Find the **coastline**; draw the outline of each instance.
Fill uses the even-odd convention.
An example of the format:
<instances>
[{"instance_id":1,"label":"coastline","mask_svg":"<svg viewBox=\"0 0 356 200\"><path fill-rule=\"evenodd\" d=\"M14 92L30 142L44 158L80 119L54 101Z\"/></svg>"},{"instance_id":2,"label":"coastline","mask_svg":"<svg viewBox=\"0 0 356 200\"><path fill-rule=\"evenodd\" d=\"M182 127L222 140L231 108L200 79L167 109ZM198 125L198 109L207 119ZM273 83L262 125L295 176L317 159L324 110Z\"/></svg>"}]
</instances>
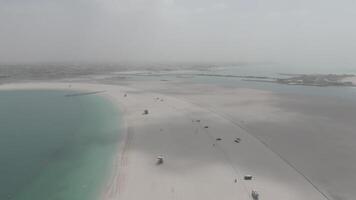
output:
<instances>
[{"instance_id":1,"label":"coastline","mask_svg":"<svg viewBox=\"0 0 356 200\"><path fill-rule=\"evenodd\" d=\"M69 92L72 91L76 93L72 94L68 94L67 97L73 97L83 95L95 95L103 97L111 103L115 110L119 110L122 114L121 118L120 135L121 138L117 147L116 154L111 162L112 162L111 171L106 173L107 177L103 185L98 188L101 192L100 199L109 199L109 197L114 190L113 186L117 187L117 183L116 183L120 176L118 168L120 168L121 162L125 156L124 153L125 151L123 150L126 144L127 140L127 125L125 119L125 111L126 113L125 105L120 102L122 101L117 101L117 96L108 95L103 91L98 92L91 88L91 85L81 85L80 87L72 88L72 83L66 83L36 82L30 83L23 83L5 84L0 86L0 91L5 91L28 90L36 90L67 91Z\"/></svg>"},{"instance_id":2,"label":"coastline","mask_svg":"<svg viewBox=\"0 0 356 200\"><path fill-rule=\"evenodd\" d=\"M67 89L70 84L71 90L91 92L103 90L107 92L100 94L109 97L115 104L124 109L125 131L123 131L124 138L120 144L115 161L111 178L103 193L102 200L121 199L170 199L183 198L188 200L192 199L250 199L251 190L258 190L262 198L285 199L306 199L315 200L326 199L299 174L259 141L244 130L224 117L208 110L194 105L171 96L131 88L123 86L77 83L27 83L25 84L9 84L0 86L1 89ZM164 155L168 161L161 166L155 166L155 160L158 155ZM243 176L251 173L254 177L254 181L244 181ZM241 144L237 144L233 141L238 137L242 139ZM151 112L146 116L141 113L146 109ZM216 138L223 138L217 142ZM193 120L200 120L199 123ZM264 170L259 167L263 166Z\"/></svg>"}]
</instances>

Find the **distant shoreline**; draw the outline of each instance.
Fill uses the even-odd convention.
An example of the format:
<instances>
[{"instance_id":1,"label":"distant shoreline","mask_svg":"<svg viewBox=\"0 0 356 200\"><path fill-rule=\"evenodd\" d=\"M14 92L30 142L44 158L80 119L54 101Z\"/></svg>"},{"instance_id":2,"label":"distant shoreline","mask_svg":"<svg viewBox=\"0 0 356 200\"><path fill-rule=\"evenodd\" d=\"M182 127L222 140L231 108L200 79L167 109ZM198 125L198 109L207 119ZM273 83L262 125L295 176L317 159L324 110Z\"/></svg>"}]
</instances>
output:
<instances>
[{"instance_id":1,"label":"distant shoreline","mask_svg":"<svg viewBox=\"0 0 356 200\"><path fill-rule=\"evenodd\" d=\"M356 76L352 74L341 74L343 75L335 74L279 74L285 76L289 76L286 78L277 78L265 76L252 76L254 75L248 76L230 75L212 74L193 74L199 76L222 77L231 78L239 78L243 80L243 81L262 82L275 83L287 85L299 85L308 86L329 87L333 86L342 87L356 87Z\"/></svg>"}]
</instances>

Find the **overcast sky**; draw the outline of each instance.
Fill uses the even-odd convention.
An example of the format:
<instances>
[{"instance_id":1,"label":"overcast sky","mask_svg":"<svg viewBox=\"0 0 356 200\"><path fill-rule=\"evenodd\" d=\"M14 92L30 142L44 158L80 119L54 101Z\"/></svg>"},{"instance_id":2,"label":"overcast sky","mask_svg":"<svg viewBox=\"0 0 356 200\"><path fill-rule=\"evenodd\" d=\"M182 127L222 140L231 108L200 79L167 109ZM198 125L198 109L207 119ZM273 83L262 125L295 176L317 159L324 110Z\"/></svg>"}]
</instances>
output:
<instances>
[{"instance_id":1,"label":"overcast sky","mask_svg":"<svg viewBox=\"0 0 356 200\"><path fill-rule=\"evenodd\" d=\"M225 61L268 62L318 64L335 64L339 63L356 65L356 0L190 0L0 0L0 62L76 62L80 61L91 62L144 61Z\"/></svg>"}]
</instances>

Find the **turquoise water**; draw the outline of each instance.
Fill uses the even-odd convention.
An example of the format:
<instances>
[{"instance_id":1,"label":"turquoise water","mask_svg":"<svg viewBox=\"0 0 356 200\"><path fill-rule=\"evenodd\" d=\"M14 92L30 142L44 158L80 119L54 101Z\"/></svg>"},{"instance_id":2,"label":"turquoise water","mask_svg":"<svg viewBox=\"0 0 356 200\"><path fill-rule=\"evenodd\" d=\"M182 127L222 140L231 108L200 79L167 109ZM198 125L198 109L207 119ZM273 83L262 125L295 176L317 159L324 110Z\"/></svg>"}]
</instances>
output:
<instances>
[{"instance_id":1,"label":"turquoise water","mask_svg":"<svg viewBox=\"0 0 356 200\"><path fill-rule=\"evenodd\" d=\"M0 200L84 200L97 199L108 176L113 156L116 150L119 139L120 119L119 112L103 97L92 95L72 97L65 97L66 91L0 91Z\"/></svg>"}]
</instances>

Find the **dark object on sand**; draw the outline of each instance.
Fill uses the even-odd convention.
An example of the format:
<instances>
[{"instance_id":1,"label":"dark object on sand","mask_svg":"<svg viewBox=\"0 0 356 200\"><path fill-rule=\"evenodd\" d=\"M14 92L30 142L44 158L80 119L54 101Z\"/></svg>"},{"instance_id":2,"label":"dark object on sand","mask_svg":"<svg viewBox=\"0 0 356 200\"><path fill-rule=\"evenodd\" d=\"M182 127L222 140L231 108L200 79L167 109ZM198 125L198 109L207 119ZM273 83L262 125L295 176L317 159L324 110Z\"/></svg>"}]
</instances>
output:
<instances>
[{"instance_id":1,"label":"dark object on sand","mask_svg":"<svg viewBox=\"0 0 356 200\"><path fill-rule=\"evenodd\" d=\"M148 110L144 110L143 115L148 115L149 111L148 113Z\"/></svg>"},{"instance_id":2,"label":"dark object on sand","mask_svg":"<svg viewBox=\"0 0 356 200\"><path fill-rule=\"evenodd\" d=\"M127 97L127 94L124 94L124 97Z\"/></svg>"},{"instance_id":3,"label":"dark object on sand","mask_svg":"<svg viewBox=\"0 0 356 200\"><path fill-rule=\"evenodd\" d=\"M234 183L237 183L237 179L234 179Z\"/></svg>"},{"instance_id":4,"label":"dark object on sand","mask_svg":"<svg viewBox=\"0 0 356 200\"><path fill-rule=\"evenodd\" d=\"M253 190L251 193L251 196L253 200L258 200L259 199L259 195L258 192Z\"/></svg>"},{"instance_id":5,"label":"dark object on sand","mask_svg":"<svg viewBox=\"0 0 356 200\"><path fill-rule=\"evenodd\" d=\"M219 138L216 138L217 141L221 141L223 139Z\"/></svg>"},{"instance_id":6,"label":"dark object on sand","mask_svg":"<svg viewBox=\"0 0 356 200\"><path fill-rule=\"evenodd\" d=\"M157 159L156 165L160 165L163 164L164 161L163 156L158 156Z\"/></svg>"},{"instance_id":7,"label":"dark object on sand","mask_svg":"<svg viewBox=\"0 0 356 200\"><path fill-rule=\"evenodd\" d=\"M251 175L245 175L244 178L244 180L252 180L253 176Z\"/></svg>"},{"instance_id":8,"label":"dark object on sand","mask_svg":"<svg viewBox=\"0 0 356 200\"><path fill-rule=\"evenodd\" d=\"M208 126L204 126L204 128L210 128Z\"/></svg>"},{"instance_id":9,"label":"dark object on sand","mask_svg":"<svg viewBox=\"0 0 356 200\"><path fill-rule=\"evenodd\" d=\"M236 138L234 141L234 142L239 143L240 143L241 139L240 138Z\"/></svg>"}]
</instances>

